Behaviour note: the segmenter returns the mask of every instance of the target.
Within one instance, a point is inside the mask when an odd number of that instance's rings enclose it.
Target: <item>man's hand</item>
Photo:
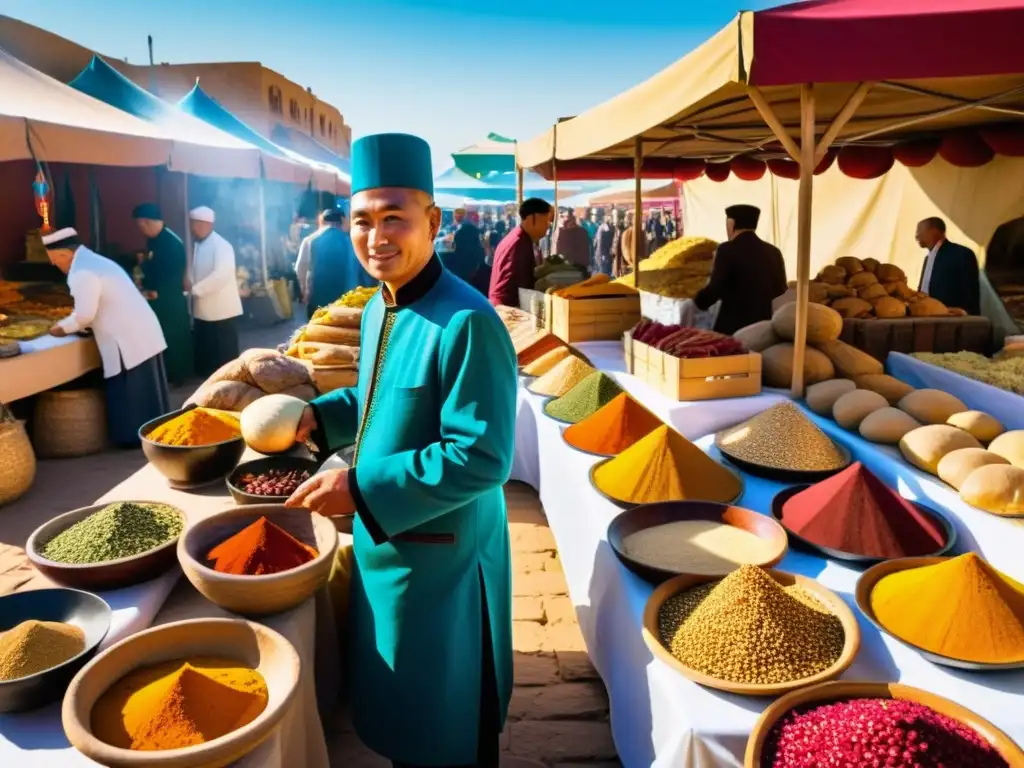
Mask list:
[[[348,469],[333,469],[317,473],[298,487],[285,503],[287,508],[304,508],[326,517],[349,516],[355,514],[355,504],[349,488],[348,479]]]
[[[307,405],[303,412],[302,416],[298,425],[295,441],[297,443],[305,443],[310,437],[312,433],[317,427],[316,417],[312,407]]]
[[[158,298],[158,294],[156,291],[148,290],[143,292],[143,296],[148,300],[155,300]]]
[[[67,332],[59,325],[55,325],[50,328],[49,333],[50,335],[55,337],[60,338],[67,336]]]

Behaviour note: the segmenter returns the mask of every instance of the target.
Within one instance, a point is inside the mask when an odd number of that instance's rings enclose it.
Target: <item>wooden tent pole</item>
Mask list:
[[[801,104],[800,173],[798,203],[797,292],[791,392],[794,397],[802,397],[804,390],[804,365],[806,346],[809,291],[811,238],[811,221],[816,148],[815,123],[815,97],[813,83],[801,85]]]
[[[641,254],[642,249],[641,244],[646,242],[640,237],[643,231],[642,220],[643,213],[642,196],[642,181],[643,147],[642,137],[638,135],[634,139],[634,206],[633,245],[633,287],[639,291],[639,278]]]
[[[874,82],[863,82],[858,85],[829,126],[817,146],[815,153],[815,167],[823,160],[829,148],[841,131],[859,108],[868,94],[874,86]]]
[[[552,174],[554,205],[554,216],[552,222],[550,233],[549,248],[549,256],[555,256],[555,242],[557,230],[560,219],[560,213],[558,201],[558,183],[557,160],[557,122],[553,127],[552,160]]]
[[[524,171],[523,167],[519,165],[517,160],[516,167],[516,200],[517,208],[522,205],[524,198]]]
[[[265,182],[261,175],[259,182],[259,187],[258,192],[260,215],[260,247],[263,284],[265,287],[269,287],[269,280],[267,260],[267,237],[266,218]]]
[[[764,95],[757,87],[747,85],[747,94],[757,109],[762,118],[790,156],[797,163],[801,163],[801,150],[793,139],[788,133],[784,125],[774,112],[770,104]]]

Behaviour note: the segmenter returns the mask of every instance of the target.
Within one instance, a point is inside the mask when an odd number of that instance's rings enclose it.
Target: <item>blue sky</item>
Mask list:
[[[510,2],[447,0],[336,0],[272,2],[261,0],[180,0],[157,2],[134,0],[4,0],[1,12],[52,31],[102,53],[140,63],[147,62],[146,35],[153,34],[156,60],[174,63],[190,61],[258,60],[304,86],[339,108],[356,135],[392,130],[415,133],[430,141],[438,173],[450,165],[448,154],[492,132],[525,139],[550,126],[558,117],[575,115],[648,77],[681,56],[726,23],[741,9],[756,10],[776,4],[762,0],[703,0],[645,5],[638,19],[633,2],[597,0],[514,0]]]

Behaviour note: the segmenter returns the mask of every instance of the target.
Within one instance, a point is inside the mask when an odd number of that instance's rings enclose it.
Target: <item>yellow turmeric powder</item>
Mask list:
[[[238,418],[232,414],[212,409],[198,407],[183,413],[151,430],[145,437],[151,441],[171,446],[199,446],[215,444],[240,437],[241,431]]]
[[[996,570],[973,552],[935,564],[892,573],[878,581],[870,596],[871,607],[878,622],[896,637],[930,652],[955,659],[984,663],[1007,663],[1024,661],[1024,586]]]
[[[115,683],[95,704],[91,717],[92,729],[97,738],[115,747],[143,751],[169,750],[201,744],[223,736],[250,723],[265,710],[268,699],[267,685],[259,671],[239,666],[235,661],[211,658],[199,658],[186,661],[174,661],[134,671]]]

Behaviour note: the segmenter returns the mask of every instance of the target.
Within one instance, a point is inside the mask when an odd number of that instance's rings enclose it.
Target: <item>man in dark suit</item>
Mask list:
[[[721,304],[714,330],[729,335],[750,324],[772,318],[772,301],[787,290],[785,262],[778,248],[761,240],[756,233],[760,212],[756,206],[736,205],[726,209],[728,242],[718,245],[709,282],[693,299],[698,309],[707,310],[720,299]]]
[[[946,224],[941,218],[932,217],[923,220],[917,225],[916,236],[917,243],[928,251],[924,264],[919,290],[940,301],[948,307],[964,309],[969,315],[980,315],[979,267],[976,256],[969,248],[946,240]]]

